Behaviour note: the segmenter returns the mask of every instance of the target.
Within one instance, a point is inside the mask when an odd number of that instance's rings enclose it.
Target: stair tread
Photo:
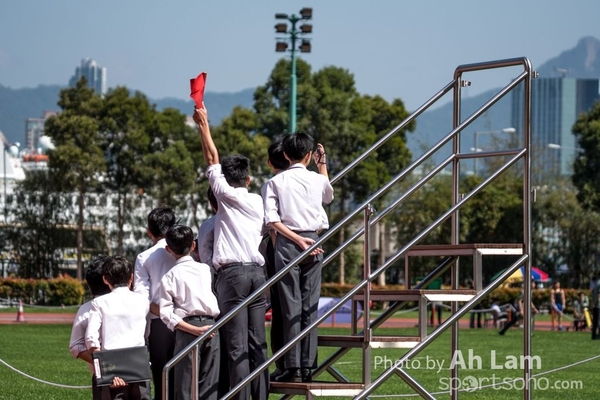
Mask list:
[[[411,250],[415,249],[422,250],[433,250],[456,249],[480,249],[484,248],[489,249],[523,249],[523,243],[462,243],[460,244],[442,244],[422,245],[418,245],[411,247]]]
[[[414,341],[418,341],[421,339],[417,336],[377,336],[373,335],[371,339],[372,342],[393,342]],[[359,335],[319,335],[318,337],[319,339],[330,340],[342,341],[353,342],[363,342],[363,336]]]
[[[307,396],[311,393],[311,398],[315,396],[320,397],[334,396],[335,397],[353,397],[365,389],[365,385],[361,383],[324,382],[300,383],[274,382],[270,382],[270,392],[281,394]]]
[[[306,383],[282,382],[270,382],[271,389],[290,388],[294,388],[307,390],[320,389],[363,389],[365,384],[359,383],[328,382],[322,381],[318,382]]]
[[[385,289],[373,289],[369,291],[371,295],[385,294],[386,295],[418,295],[441,294],[450,295],[454,294],[459,295],[475,295],[478,293],[477,290],[471,289],[393,289],[389,290]],[[356,295],[363,295],[361,293]]]

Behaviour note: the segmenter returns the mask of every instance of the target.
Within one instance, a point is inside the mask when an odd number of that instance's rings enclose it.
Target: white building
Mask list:
[[[102,96],[106,94],[107,90],[107,69],[98,65],[96,61],[90,58],[85,58],[81,60],[81,65],[75,68],[75,73],[69,81],[69,86],[74,87],[81,77],[85,77],[90,88],[94,89],[94,91]]]

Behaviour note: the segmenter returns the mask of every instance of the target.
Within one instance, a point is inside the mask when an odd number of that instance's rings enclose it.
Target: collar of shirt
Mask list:
[[[176,260],[175,265],[176,265],[187,262],[195,262],[193,258],[189,255],[185,256],[183,256]]]
[[[293,164],[289,166],[286,170],[297,169],[295,168],[307,169],[307,167],[303,164],[299,162],[294,164]]]

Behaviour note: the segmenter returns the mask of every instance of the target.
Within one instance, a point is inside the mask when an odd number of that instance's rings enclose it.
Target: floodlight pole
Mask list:
[[[289,130],[290,134],[296,131],[296,123],[297,111],[296,107],[297,93],[296,61],[296,43],[298,32],[296,28],[296,23],[301,19],[294,14],[292,14],[289,19],[291,26],[290,34],[291,46],[291,65],[290,88],[291,88],[289,113],[290,115]]]
[[[297,127],[297,78],[296,73],[297,51],[310,52],[310,45],[304,38],[299,49],[295,47],[301,35],[312,32],[312,25],[302,25],[299,30],[296,24],[300,21],[307,21],[312,19],[312,8],[303,8],[298,15],[294,14],[290,15],[282,13],[275,14],[275,19],[285,20],[289,21],[291,25],[289,31],[286,24],[277,24],[275,27],[277,33],[284,33],[288,36],[284,40],[292,45],[290,50],[291,56],[290,94],[289,105],[289,132],[292,133],[296,131]],[[277,42],[276,51],[281,52],[286,51],[287,47],[287,43]]]

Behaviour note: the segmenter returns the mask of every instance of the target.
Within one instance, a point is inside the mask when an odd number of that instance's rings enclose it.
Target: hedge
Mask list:
[[[521,294],[521,289],[500,287],[496,289],[483,299],[481,303],[483,308],[489,308],[493,298],[497,297],[500,304],[504,304],[508,303],[515,304]],[[350,291],[355,286],[350,284],[343,285],[332,283],[323,283],[321,286],[321,297],[329,297],[340,298]],[[551,289],[535,289],[532,293],[532,300],[534,305],[541,310],[550,308],[550,297]],[[590,290],[570,289],[564,289],[565,293],[566,304],[565,312],[571,313],[573,301],[577,299],[579,292],[583,292],[589,299],[590,295]],[[387,285],[383,287],[375,285],[373,285],[372,290],[395,290],[404,289],[404,285]],[[379,309],[383,307],[383,302],[374,302],[374,307]],[[415,304],[410,303],[407,308],[415,307]],[[448,290],[448,287],[443,288]]]
[[[10,278],[0,278],[0,298],[16,301],[21,300],[27,304],[54,306],[60,306],[77,305],[81,304],[85,293],[84,285],[80,281],[68,276],[62,276],[57,278],[36,280],[32,279]]]

